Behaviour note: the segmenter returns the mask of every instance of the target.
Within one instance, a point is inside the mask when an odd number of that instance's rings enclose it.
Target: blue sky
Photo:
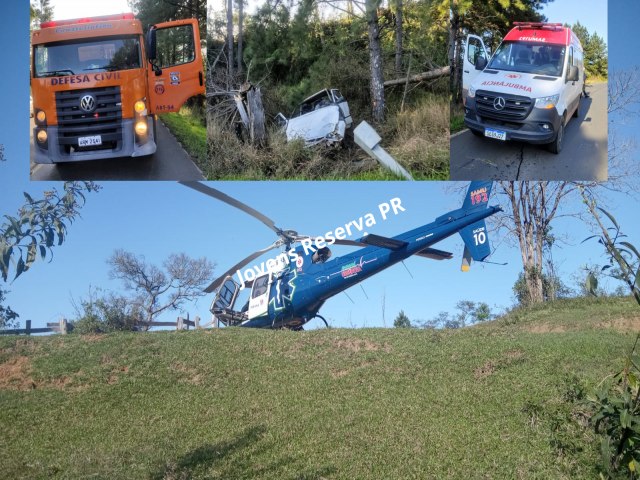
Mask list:
[[[102,192],[90,195],[80,220],[71,226],[67,241],[56,249],[51,263],[37,261],[31,270],[9,285],[8,304],[21,315],[21,320],[32,319],[34,327],[74,315],[71,298],[80,299],[93,287],[117,290],[120,283],[109,280],[106,260],[117,247],[143,255],[151,262],[160,263],[172,252],[184,252],[193,257],[205,256],[218,264],[215,272],[221,272],[248,254],[274,241],[273,233],[257,221],[226,205],[172,182],[102,182]],[[456,236],[436,246],[454,253],[454,260],[437,262],[415,257],[406,262],[413,279],[401,264],[363,282],[365,293],[357,286],[348,291],[353,303],[343,294],[329,300],[321,312],[334,326],[382,326],[382,297],[386,299],[385,324],[389,326],[402,308],[412,320],[427,320],[441,311],[452,311],[457,300],[468,299],[504,308],[512,304],[512,286],[521,268],[518,250],[501,243],[493,258],[497,262],[508,262],[507,266],[475,265],[469,273],[460,272],[461,240]],[[393,235],[431,221],[444,212],[459,206],[461,195],[450,182],[399,183],[389,182],[219,182],[213,185],[270,216],[280,227],[296,229],[301,233],[322,234],[376,209],[380,203],[399,196],[407,211],[370,229],[370,233]],[[3,45],[12,45],[5,52],[5,63],[12,65],[11,73],[0,76],[5,114],[0,119],[0,143],[4,144],[7,161],[0,164],[0,214],[14,214],[23,201],[22,190],[36,196],[57,184],[29,181],[28,54],[28,11],[25,3],[11,2],[4,9],[0,34]],[[579,243],[591,233],[580,221],[570,217],[558,221],[553,231],[567,237],[570,243],[555,251],[554,256],[567,283],[573,286],[572,276],[584,264],[602,262],[602,248],[595,242]],[[616,216],[633,243],[640,244],[640,223],[638,219],[638,200],[623,194],[609,194],[607,207]],[[619,23],[609,42],[612,55],[620,67],[628,66],[632,60],[618,53],[624,48],[623,37],[632,35],[633,27],[628,23]],[[635,4],[611,1],[610,22],[636,17],[640,10]],[[207,319],[211,295],[186,308],[189,313]],[[582,206],[576,201],[567,210],[580,211]],[[174,319],[177,313],[164,315],[164,320]],[[337,247],[333,256],[341,254]]]
[[[607,41],[608,26],[607,21],[607,0],[556,0],[544,6],[542,12],[547,18],[549,22],[555,22],[573,24],[578,21],[587,28],[590,33],[596,33]],[[609,11],[611,12],[616,8],[615,4],[626,3],[620,0],[610,0]],[[618,21],[618,16],[616,16],[616,26]]]

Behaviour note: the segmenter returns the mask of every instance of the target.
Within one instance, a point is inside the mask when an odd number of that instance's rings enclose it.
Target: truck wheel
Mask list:
[[[563,145],[565,129],[565,121],[563,116],[563,118],[555,138],[551,143],[547,144],[547,148],[551,153],[558,154],[561,152]]]

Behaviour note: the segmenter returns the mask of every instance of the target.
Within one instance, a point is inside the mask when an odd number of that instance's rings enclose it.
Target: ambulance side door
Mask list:
[[[489,56],[488,52],[481,37],[475,35],[469,34],[466,39],[463,55],[463,64],[462,87],[463,99],[466,98],[467,92],[470,86],[478,75],[481,73],[482,69],[476,69],[476,63],[478,58],[484,58],[486,64],[489,60]]]
[[[185,19],[156,24],[152,26],[147,36],[148,77],[151,113],[158,114],[178,111],[187,99],[198,94],[205,94],[204,69],[198,24],[197,19]]]

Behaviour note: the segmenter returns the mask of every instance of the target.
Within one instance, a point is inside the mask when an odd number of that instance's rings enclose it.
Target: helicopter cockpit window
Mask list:
[[[312,257],[312,261],[314,264],[317,263],[324,263],[330,258],[332,253],[330,249],[327,247],[323,247],[318,250],[314,253]]]
[[[263,275],[255,280],[254,283],[251,298],[256,298],[266,293],[268,286],[268,275]]]
[[[223,310],[227,308],[233,308],[238,290],[240,286],[232,279],[228,277],[220,288],[212,304],[211,309],[212,313],[215,310]]]

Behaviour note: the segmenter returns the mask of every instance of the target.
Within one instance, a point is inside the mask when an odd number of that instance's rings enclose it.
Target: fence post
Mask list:
[[[176,330],[182,330],[183,328],[183,321],[182,317],[178,317],[176,326]]]
[[[26,335],[30,335],[31,327],[31,320],[26,320],[26,329],[25,333]]]
[[[195,327],[193,328],[197,329],[200,329],[200,317],[198,316],[196,316],[194,321]]]
[[[67,328],[68,326],[67,321],[65,318],[61,318],[59,324],[60,333],[64,335],[66,335],[68,332]]]

